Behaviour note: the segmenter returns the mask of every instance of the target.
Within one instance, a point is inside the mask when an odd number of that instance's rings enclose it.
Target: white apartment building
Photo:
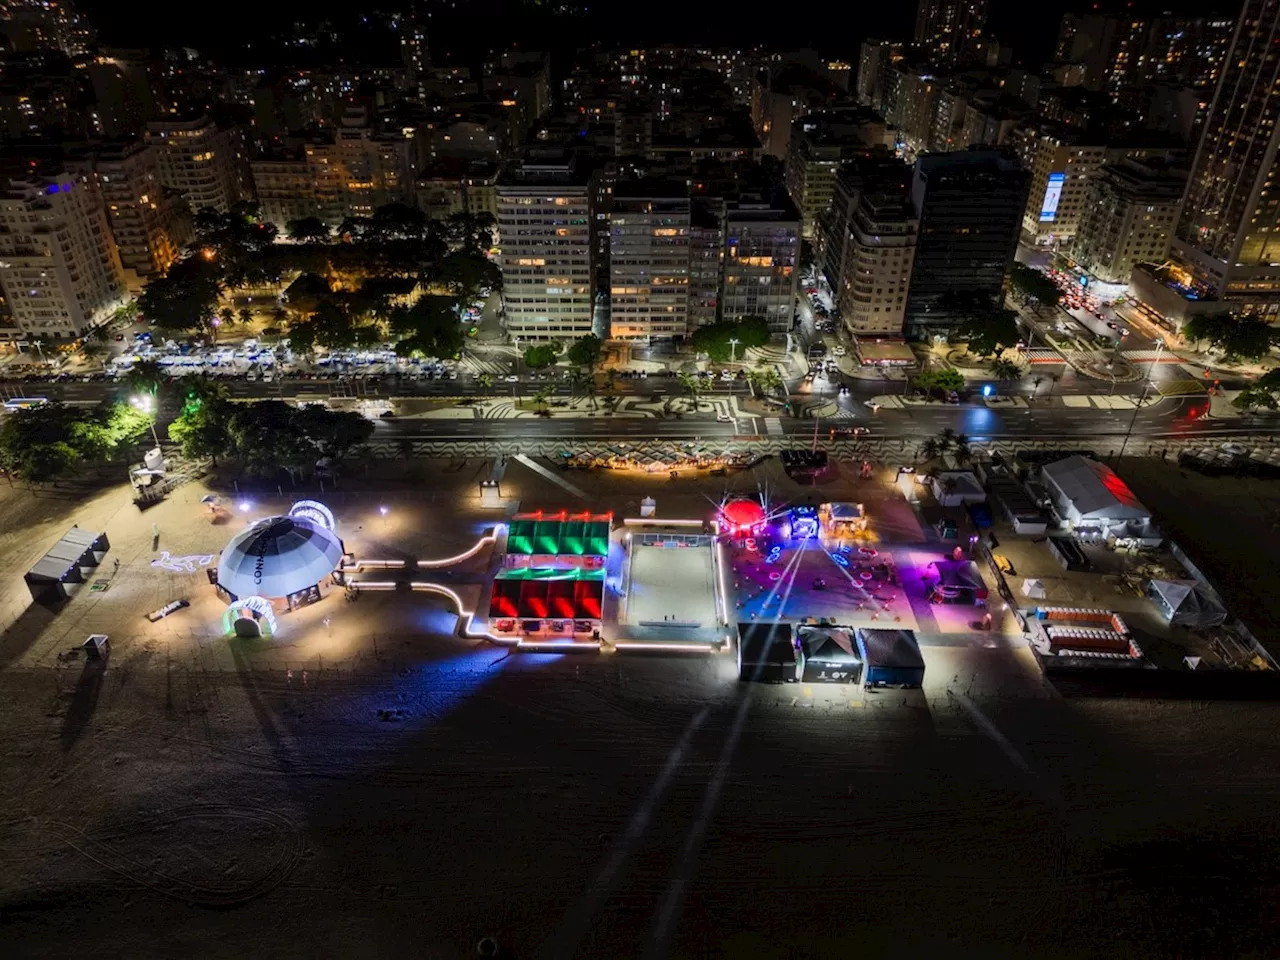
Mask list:
[[[61,174],[55,177],[10,181],[0,197],[0,282],[15,322],[25,337],[45,342],[74,340],[102,321],[121,301],[124,291],[124,275],[101,202],[92,181]]]
[[[1080,266],[1104,282],[1127,283],[1137,263],[1160,263],[1168,254],[1181,207],[1186,183],[1186,172],[1171,169],[1160,163],[1126,160],[1105,165],[1092,184],[1072,251]]]
[[[508,334],[525,342],[577,338],[592,332],[593,302],[592,291],[593,269],[590,195],[586,176],[578,174],[571,161],[525,162],[498,181],[497,193],[498,225],[504,286],[503,293]]]
[[[855,336],[899,337],[903,335],[907,293],[913,266],[919,222],[908,199],[902,193],[863,193],[850,219],[844,250],[845,261],[841,273],[841,286],[836,294],[845,327]]]
[[[157,147],[157,167],[160,181],[183,196],[194,213],[208,207],[225,213],[236,203],[245,198],[239,172],[244,159],[243,143],[237,131],[219,129],[207,116],[187,121],[167,120],[151,122],[147,127],[146,140]]]
[[[160,182],[157,166],[156,148],[151,144],[135,142],[97,147],[73,163],[74,172],[93,177],[106,210],[110,229],[131,289],[139,288],[145,279],[164,274],[193,236],[190,211],[184,200]]]
[[[1031,172],[1031,181],[1023,223],[1023,231],[1037,244],[1069,242],[1075,235],[1084,209],[1090,179],[1097,174],[1106,158],[1106,148],[1101,145],[1068,144],[1054,134],[1041,134],[1029,148],[1023,162]]]
[[[775,203],[744,200],[730,204],[725,214],[724,229],[723,292],[720,315],[724,319],[736,319],[743,316],[763,316],[774,333],[785,333],[791,328],[795,308],[801,240],[801,218],[793,204],[785,200]]]
[[[690,259],[690,202],[687,189],[681,185],[640,183],[619,184],[614,187],[610,224],[611,335],[613,339],[640,340],[683,338],[687,332]]]

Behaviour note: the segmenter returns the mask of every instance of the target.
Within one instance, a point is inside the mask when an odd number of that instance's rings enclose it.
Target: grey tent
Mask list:
[[[1206,628],[1222,624],[1226,617],[1226,611],[1220,601],[1194,580],[1151,580],[1148,589],[1148,594],[1158,605],[1172,624],[1192,628]]]

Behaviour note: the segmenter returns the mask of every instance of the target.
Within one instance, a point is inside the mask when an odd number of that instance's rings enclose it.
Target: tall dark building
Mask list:
[[[915,164],[910,197],[919,224],[915,256],[907,301],[905,324],[907,336],[918,337],[946,331],[964,320],[959,305],[965,298],[983,298],[993,304],[999,303],[1005,279],[1015,254],[1030,177],[1010,152],[990,150],[971,150],[922,157]]]
[[[1245,0],[1196,152],[1171,253],[1190,276],[1183,278],[1197,299],[1214,296],[1235,302],[1235,308],[1276,318],[1280,313],[1280,105],[1280,58],[1275,54],[1280,41],[1280,0]]]
[[[960,59],[972,42],[981,36],[987,17],[988,0],[918,0],[914,40],[932,60],[941,63],[953,62]]]

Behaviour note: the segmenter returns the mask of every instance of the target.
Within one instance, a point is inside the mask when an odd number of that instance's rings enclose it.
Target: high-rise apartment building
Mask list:
[[[8,47],[18,53],[56,51],[73,58],[87,54],[93,45],[94,33],[88,21],[66,0],[5,0],[0,21],[0,32],[8,41]]]
[[[123,272],[102,205],[92,180],[81,180],[64,173],[53,177],[9,181],[0,198],[0,283],[16,324],[27,338],[47,341],[74,340],[102,321],[119,305],[125,289]]]
[[[919,223],[913,268],[907,297],[906,334],[916,337],[945,332],[964,320],[961,301],[966,298],[998,303],[1016,250],[1028,189],[1029,175],[1011,152],[988,150],[970,150],[921,157],[915,164],[911,189],[912,206]]]
[[[987,0],[918,0],[914,39],[916,44],[924,50],[931,60],[940,63],[954,62],[962,58],[974,41],[981,37],[987,18]]]
[[[744,199],[728,204],[724,219],[723,289],[721,315],[723,319],[736,319],[743,316],[763,316],[774,333],[784,333],[790,329],[795,307],[801,240],[800,214],[785,196],[772,202]]]
[[[722,267],[724,255],[723,232],[723,202],[708,198],[698,198],[691,201],[689,250],[688,327],[690,331],[719,319],[719,306],[722,284]]]
[[[1079,265],[1101,281],[1127,283],[1135,265],[1141,262],[1162,262],[1167,255],[1186,183],[1186,174],[1155,160],[1123,160],[1105,164],[1089,185],[1083,212],[1072,248],[1072,255]]]
[[[155,147],[149,143],[131,141],[105,144],[91,149],[71,162],[70,169],[93,182],[106,210],[109,226],[131,289],[139,287],[142,281],[165,273],[193,236],[191,212],[183,199],[160,182]]]
[[[910,167],[888,153],[862,157],[844,167],[838,176],[832,206],[822,220],[817,246],[817,259],[829,282],[845,326],[855,335],[902,336],[906,294],[911,274],[918,221],[909,201]]]
[[[377,134],[371,127],[367,108],[348,104],[332,137],[310,142],[303,147],[314,184],[317,210],[312,214],[335,224],[347,217],[369,217],[377,207],[392,203],[412,203],[415,174],[412,140],[402,136]]]
[[[157,169],[161,183],[180,193],[194,213],[206,207],[224,213],[246,196],[240,172],[246,161],[243,139],[238,129],[220,129],[207,115],[189,120],[161,120],[148,123],[146,138],[157,149]]]
[[[593,302],[592,206],[587,174],[578,170],[572,158],[530,158],[500,176],[497,188],[498,225],[507,333],[525,342],[577,338],[592,332]]]
[[[615,184],[610,215],[610,301],[611,335],[613,339],[642,340],[683,338],[687,331],[690,258],[690,202],[687,186],[681,183],[642,181]]]
[[[900,43],[873,39],[868,39],[861,44],[856,83],[856,93],[859,103],[883,113],[885,106],[885,77],[892,65],[902,57],[902,48]]]
[[[1185,271],[1183,287],[1202,302],[1207,297],[1224,299],[1241,311],[1264,315],[1272,323],[1280,316],[1280,99],[1280,59],[1275,52],[1280,41],[1280,0],[1246,0],[1239,15],[1226,61],[1200,136],[1171,253]]]
[[[907,293],[912,273],[919,221],[905,192],[868,192],[861,195],[850,222],[839,305],[844,324],[853,336],[898,337],[903,335]]]
[[[97,133],[108,138],[120,138],[140,135],[157,111],[150,88],[145,51],[104,49],[84,66],[93,90],[95,103],[93,110]]]
[[[369,217],[377,207],[393,203],[414,203],[415,171],[413,142],[404,136],[378,134],[371,128],[366,108],[348,105],[336,130],[309,139],[300,149],[255,158],[249,164],[263,216],[282,228],[291,220],[314,215],[334,227],[349,217]]]
[[[788,193],[801,214],[803,236],[809,240],[815,236],[819,219],[827,210],[833,194],[836,174],[841,164],[856,155],[875,147],[892,148],[892,136],[884,122],[874,112],[864,109],[852,109],[811,114],[794,123],[785,165],[785,180]]]
[[[430,71],[430,60],[427,33],[416,13],[410,12],[400,23],[401,41],[401,56],[405,69],[407,83],[412,93],[419,97],[423,96],[423,87]]]
[[[1021,152],[1024,164],[1031,173],[1027,207],[1023,216],[1023,229],[1034,243],[1043,244],[1068,242],[1075,235],[1085,204],[1089,183],[1101,168],[1106,159],[1106,147],[1101,143],[1066,134],[1043,132],[1038,134],[1030,133]]]

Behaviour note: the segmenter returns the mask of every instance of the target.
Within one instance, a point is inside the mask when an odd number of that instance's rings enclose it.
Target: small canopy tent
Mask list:
[[[1029,578],[1023,581],[1021,589],[1024,596],[1035,599],[1044,599],[1046,596],[1045,588],[1042,580],[1035,578]]]
[[[856,648],[856,642],[847,629],[835,627],[801,627],[796,635],[803,658],[803,678],[807,681],[838,681],[857,682],[862,678],[863,661]]]
[[[1205,590],[1195,580],[1151,580],[1147,592],[1172,624],[1192,628],[1206,628],[1221,625],[1226,617],[1226,610],[1219,601]]]
[[[98,567],[110,547],[105,533],[94,533],[74,526],[26,573],[24,578],[34,599],[40,602],[54,602],[67,598],[65,584],[84,582],[84,569]]]

